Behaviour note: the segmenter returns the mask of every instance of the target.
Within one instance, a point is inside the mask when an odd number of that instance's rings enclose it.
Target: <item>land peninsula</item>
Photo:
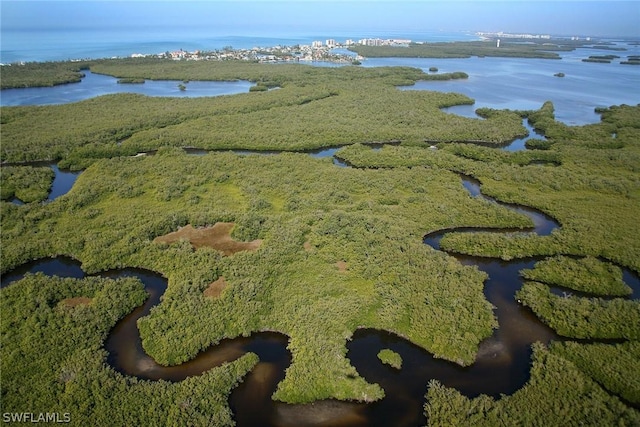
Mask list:
[[[441,358],[465,367],[475,362],[480,344],[499,326],[482,289],[486,273],[457,261],[451,253],[508,259],[534,257],[559,260],[539,265],[518,297],[547,324],[562,331],[565,342],[534,344],[529,382],[511,396],[470,398],[434,380],[425,391],[424,412],[430,425],[449,422],[480,425],[565,422],[632,425],[640,423],[638,382],[639,336],[627,327],[640,322],[638,300],[600,302],[587,296],[559,302],[545,287],[569,261],[559,257],[577,257],[609,283],[620,267],[636,275],[640,272],[640,232],[636,218],[639,201],[640,106],[615,106],[600,110],[602,122],[573,128],[555,120],[552,103],[530,111],[484,111],[484,119],[470,119],[441,112],[442,107],[474,103],[466,95],[397,90],[430,76],[414,68],[317,68],[293,64],[264,64],[241,62],[191,62],[143,58],[132,60],[97,61],[86,64],[92,71],[130,79],[222,80],[245,79],[279,90],[200,99],[167,99],[125,94],[103,96],[73,104],[37,107],[2,107],[2,160],[15,169],[2,168],[2,188],[9,182],[13,192],[50,185],[51,175],[31,172],[30,162],[46,160],[83,171],[70,193],[52,202],[20,205],[2,201],[1,269],[3,274],[31,260],[64,255],[79,261],[89,274],[132,266],[161,274],[169,282],[160,302],[137,322],[144,350],[160,364],[179,365],[220,340],[271,330],[287,335],[291,362],[272,399],[300,405],[326,399],[369,402],[384,398],[384,389],[362,377],[347,357],[347,345],[356,331],[366,328],[391,332]],[[99,278],[63,279],[35,273],[2,289],[2,387],[4,411],[22,411],[24,401],[33,402],[33,411],[71,411],[74,423],[169,422],[199,425],[232,425],[228,394],[258,362],[252,353],[180,382],[141,380],[118,373],[108,364],[104,341],[117,321],[143,302],[146,295],[139,280]],[[450,233],[442,239],[443,252],[423,244],[423,236],[438,230],[478,227],[527,231],[530,219],[499,204],[470,196],[461,185],[460,173],[480,180],[483,192],[503,202],[534,207],[562,224],[547,237],[531,233]],[[219,223],[233,223],[229,237],[238,242],[262,241],[259,246],[227,254],[214,246],[197,247],[181,237],[164,243],[155,240],[190,226],[201,230]],[[480,140],[501,144],[523,134],[525,118],[549,140],[544,149],[509,153],[493,148],[451,141]],[[313,159],[303,150],[340,145],[337,155],[352,167],[339,168],[328,159]],[[46,79],[67,65],[29,64],[28,68]],[[183,146],[211,150],[204,156],[187,155]],[[591,328],[584,317],[593,311],[603,328]],[[110,416],[114,404],[121,408],[119,418]],[[394,141],[377,150],[367,144]],[[280,150],[280,155],[259,155],[266,150]],[[255,154],[238,154],[232,150],[255,150]]]
[[[578,48],[591,48],[625,50],[613,47],[608,43],[598,45],[591,39],[580,39],[553,38],[546,36],[493,34],[480,33],[481,41],[425,43],[408,40],[374,39],[348,40],[342,43],[331,40],[314,42],[311,46],[299,45],[289,46],[257,47],[250,49],[234,49],[231,45],[222,49],[188,52],[183,50],[153,54],[132,54],[130,58],[84,59],[57,62],[1,64],[2,77],[0,88],[42,87],[79,82],[83,76],[82,70],[92,69],[95,73],[104,63],[111,69],[107,73],[118,77],[121,83],[144,83],[144,78],[137,75],[130,75],[113,70],[120,64],[139,63],[156,64],[162,71],[167,60],[182,62],[281,63],[309,63],[317,61],[343,64],[360,65],[365,58],[386,57],[443,58],[465,58],[476,56],[561,59],[557,52],[573,51]],[[194,75],[193,80],[215,80],[224,78],[207,72],[196,75],[187,71],[185,75]],[[464,78],[465,74],[461,72],[456,75],[448,74],[438,74],[431,77],[439,79]],[[173,79],[172,74],[147,73],[151,79]],[[634,56],[619,60],[621,64],[636,64],[639,60]],[[602,61],[600,57],[589,56],[584,62]],[[621,57],[609,54],[604,60],[609,61]],[[339,49],[352,51],[352,55],[344,53]],[[507,37],[501,45],[500,37]]]

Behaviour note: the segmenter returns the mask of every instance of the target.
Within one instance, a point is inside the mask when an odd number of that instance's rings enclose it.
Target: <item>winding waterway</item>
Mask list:
[[[331,158],[334,165],[341,167],[349,167],[348,163],[336,156],[337,151],[342,147],[327,147],[315,150],[299,151],[278,151],[268,150],[264,151],[248,150],[207,150],[189,147],[185,147],[184,150],[188,155],[201,156],[206,155],[212,152],[225,151],[230,151],[239,155],[276,155],[288,152],[303,153],[315,158]],[[54,172],[54,179],[47,201],[52,201],[68,193],[71,189],[80,175],[82,171],[75,171],[61,170],[55,163],[45,162],[32,162],[23,165],[36,166],[43,166],[50,167]],[[519,145],[520,149],[524,149],[524,143],[527,138],[520,138],[515,140],[503,149],[515,151]],[[374,150],[379,150],[385,145],[398,145],[398,140],[386,143],[372,143],[366,144]],[[15,197],[9,201],[18,205],[23,205],[22,201]],[[156,151],[152,151],[147,153],[140,153],[146,155],[153,155]]]
[[[538,341],[545,343],[561,338],[538,320],[532,312],[515,301],[514,294],[523,285],[519,270],[533,267],[537,259],[524,259],[508,261],[451,254],[463,264],[474,265],[489,275],[484,288],[485,297],[494,305],[499,325],[492,336],[481,343],[475,363],[467,367],[433,357],[430,353],[391,333],[367,329],[357,330],[347,345],[347,357],[365,379],[379,384],[384,388],[387,398],[372,404],[363,404],[326,401],[310,405],[289,405],[273,402],[270,398],[291,361],[291,356],[287,349],[288,337],[274,332],[259,332],[251,336],[225,340],[201,353],[194,359],[181,365],[170,367],[160,366],[143,351],[137,324],[138,319],[149,314],[150,309],[158,304],[167,286],[167,280],[156,273],[137,269],[126,269],[101,273],[105,278],[136,277],[142,281],[150,297],[144,303],[118,322],[104,343],[108,353],[107,362],[115,369],[125,374],[143,379],[178,381],[204,372],[225,362],[234,360],[250,351],[259,355],[260,363],[231,394],[230,403],[238,426],[274,425],[416,426],[425,424],[423,412],[424,394],[430,380],[435,379],[469,397],[485,394],[496,397],[514,393],[528,381],[532,343]],[[30,263],[2,276],[2,288],[20,279],[27,273],[43,272],[48,275],[79,278],[84,277],[79,262],[60,257]],[[481,197],[528,216],[536,225],[526,232],[548,235],[559,226],[552,218],[532,208],[501,203],[482,194],[479,182],[467,176],[461,176],[463,185],[472,197]],[[424,238],[424,243],[439,251],[441,237],[450,232],[474,232],[481,231],[504,232],[513,230],[481,228],[458,228],[431,233]],[[380,362],[376,354],[385,347],[401,355],[403,362],[402,370],[396,370]],[[640,297],[640,279],[625,268],[624,279],[633,289],[633,298]]]
[[[526,135],[517,138],[499,147],[506,151],[513,152],[526,150],[525,142],[531,138],[546,140],[545,136],[534,129],[526,118],[522,120],[522,124],[526,131]],[[457,115],[468,118],[479,119],[483,119],[475,113],[479,106],[475,105],[460,105],[443,108],[442,111],[451,114]],[[493,143],[488,143],[487,146],[496,147],[497,145]]]
[[[26,165],[37,167],[50,167],[54,173],[54,179],[51,185],[51,189],[47,198],[48,203],[68,193],[75,183],[82,171],[61,170],[57,164],[49,162],[33,162]],[[19,199],[15,197],[9,201],[15,204],[20,205],[25,204]]]

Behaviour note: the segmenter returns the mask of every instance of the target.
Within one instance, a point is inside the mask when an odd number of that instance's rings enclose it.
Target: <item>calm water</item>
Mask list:
[[[530,138],[546,140],[545,136],[537,132],[529,123],[527,119],[523,119],[522,124],[527,131],[527,135],[521,138],[517,138],[502,148],[506,151],[514,152],[519,151],[526,150],[525,142]],[[460,105],[458,106],[450,107],[442,109],[444,111],[448,113],[458,115],[469,118],[482,119],[481,117],[477,115],[475,111],[478,107],[475,105]]]
[[[499,326],[492,336],[481,343],[476,360],[471,366],[463,367],[434,357],[426,351],[395,335],[382,331],[362,329],[355,332],[352,340],[347,343],[347,357],[365,379],[378,383],[384,388],[387,397],[370,405],[329,401],[308,405],[287,405],[273,402],[270,397],[291,361],[285,336],[273,333],[258,333],[249,337],[225,340],[201,353],[195,359],[178,366],[164,367],[157,364],[143,351],[137,326],[138,319],[149,314],[150,309],[159,303],[167,285],[167,280],[154,273],[142,270],[128,269],[103,273],[107,277],[139,277],[150,295],[146,302],[116,324],[104,344],[109,354],[107,361],[118,371],[143,379],[179,381],[239,357],[249,351],[259,354],[260,362],[241,385],[232,392],[230,403],[238,426],[264,426],[314,425],[321,420],[323,425],[364,426],[414,426],[426,424],[423,412],[424,393],[430,380],[435,379],[469,397],[485,394],[498,398],[503,394],[513,394],[529,380],[531,344],[537,341],[545,343],[560,338],[528,309],[516,303],[514,296],[522,284],[519,270],[532,268],[536,260],[532,259],[505,261],[494,259],[453,255],[462,263],[476,266],[489,275],[483,290],[487,299],[494,307]],[[28,272],[79,278],[84,276],[78,262],[64,258],[57,258],[28,263],[2,277],[1,286],[4,287],[21,278]],[[531,231],[541,235],[549,235],[558,225],[553,219],[534,209],[500,203],[507,208],[514,209],[530,217],[536,225]],[[380,363],[376,355],[383,348],[391,349],[401,355],[404,364],[400,371]],[[494,203],[499,203],[483,195],[478,181],[462,176],[462,183],[472,196],[485,198]],[[425,237],[425,243],[438,250],[441,236],[452,231],[470,232],[480,230],[468,228],[434,233]],[[624,280],[634,288],[634,298],[638,297],[640,281],[636,275],[626,270]]]
[[[82,171],[75,171],[61,170],[56,164],[48,163],[43,163],[54,171],[54,179],[47,201],[52,201],[68,193],[72,188]],[[339,147],[331,147],[322,149],[305,151],[305,153],[314,158],[332,158],[333,164],[339,167],[348,167],[347,163],[336,157],[335,154],[339,149]],[[240,155],[276,155],[282,153],[281,151],[263,151],[241,150],[221,150],[224,151],[231,151]],[[198,149],[185,148],[185,152],[191,155],[199,156],[208,154],[211,151]],[[11,202],[18,205],[23,205],[22,201],[14,197]],[[39,161],[33,165],[42,165]],[[374,144],[374,146],[380,146],[384,144]],[[147,154],[153,154],[152,152]]]
[[[181,81],[163,80],[158,81],[148,80],[143,84],[119,84],[118,79],[110,76],[95,74],[87,70],[81,82],[42,88],[30,88],[8,89],[0,91],[0,106],[9,106],[42,105],[62,104],[80,101],[102,95],[118,93],[136,93],[149,96],[166,97],[199,97],[228,95],[240,93],[247,93],[253,84],[247,81],[227,81],[223,82],[207,81],[194,81],[185,83]],[[185,85],[187,89],[183,91],[178,88],[179,83]]]
[[[333,425],[417,426],[425,423],[422,406],[428,380],[435,378],[469,396],[510,394],[524,385],[529,377],[530,345],[534,340],[547,341],[558,338],[529,311],[516,303],[513,296],[522,283],[518,273],[523,268],[531,268],[535,259],[504,261],[458,256],[460,262],[477,267],[490,275],[485,284],[485,296],[494,305],[500,328],[481,345],[476,364],[466,368],[434,358],[427,352],[392,334],[380,331],[358,330],[348,345],[348,356],[360,374],[370,381],[380,383],[389,397],[372,405],[320,401],[316,406],[275,404],[269,399],[290,361],[286,340],[282,335],[257,334],[249,338],[225,341],[187,364],[172,368],[160,368],[142,351],[135,321],[157,303],[166,286],[165,279],[151,273],[130,270],[110,273],[112,277],[134,274],[142,279],[152,295],[147,302],[120,322],[106,342],[110,363],[120,371],[143,378],[177,380],[201,372],[223,360],[232,360],[247,351],[258,352],[261,362],[242,385],[233,391],[230,402],[239,426],[266,425],[305,425],[311,413]],[[562,54],[563,60],[484,58],[456,59],[369,59],[362,64],[367,67],[395,65],[412,66],[426,69],[435,65],[442,72],[463,71],[470,75],[469,80],[445,82],[419,82],[408,90],[432,90],[463,93],[477,100],[473,107],[456,107],[451,113],[475,118],[475,107],[538,109],[547,99],[555,103],[557,119],[572,125],[596,122],[600,117],[594,113],[594,107],[640,103],[640,68],[616,64],[587,64],[579,60],[590,55],[607,54],[611,51],[582,50]],[[178,82],[147,82],[143,85],[118,85],[115,78],[88,73],[82,83],[65,85],[54,88],[27,89],[0,92],[1,105],[40,105],[73,102],[109,93],[132,92],[155,96],[210,96],[248,91],[248,82],[221,83],[220,87],[212,89],[209,83],[190,82],[182,94],[177,88]],[[13,46],[11,40],[2,40],[1,61],[57,59],[127,55],[136,52],[153,53],[182,48],[189,50],[211,46],[204,36],[194,42],[162,40],[160,33],[143,42],[127,43],[125,35],[117,44],[112,41],[100,42],[100,37],[77,41],[66,54],[53,47],[66,40],[32,36],[21,46]],[[83,273],[76,262],[59,258],[26,265],[1,277],[3,287],[27,272],[43,271],[51,275],[83,277]],[[308,43],[329,37],[311,37],[258,40],[254,37],[215,38],[219,46],[250,47],[261,45]],[[522,207],[507,206],[531,217],[536,225],[535,231],[541,235],[550,234],[557,225],[542,213]],[[403,368],[399,372],[379,362],[376,355],[381,348],[390,348],[403,356]],[[57,170],[54,191],[65,194],[76,177]],[[472,195],[482,197],[477,183],[463,177],[463,184]],[[625,269],[625,281],[634,286],[634,298],[638,296],[638,277]],[[439,249],[439,240],[446,231],[426,237],[425,243]],[[320,157],[333,156],[336,149],[328,149],[312,154]],[[629,51],[615,54],[624,55],[640,54],[638,47],[629,47]],[[566,73],[564,78],[553,77],[556,72]]]
[[[82,171],[77,171],[61,170],[55,163],[41,162],[35,162],[31,165],[41,167],[50,167],[54,172],[54,179],[51,186],[51,190],[47,198],[47,201],[52,201],[68,193],[75,183]],[[21,205],[24,203],[17,198],[13,198],[11,201],[16,204]]]
[[[545,101],[553,101],[557,119],[569,125],[580,125],[598,122],[600,118],[594,108],[623,104],[635,105],[640,103],[640,66],[619,65],[618,60],[610,64],[585,63],[580,60],[591,55],[611,54],[610,50],[578,49],[574,52],[562,53],[562,60],[503,58],[431,59],[405,58],[376,58],[364,60],[363,67],[390,66],[408,66],[421,68],[427,72],[430,67],[435,66],[442,72],[465,71],[470,79],[438,82],[421,81],[402,90],[426,90],[463,93],[477,101],[471,109],[486,107],[500,109],[539,109]],[[105,94],[126,92],[139,93],[151,96],[174,96],[187,97],[214,96],[247,92],[251,84],[245,81],[229,82],[189,82],[186,91],[179,91],[177,81],[151,81],[138,85],[117,84],[117,79],[88,72],[82,82],[47,88],[13,89],[0,91],[0,105],[41,105],[73,102]],[[628,51],[615,53],[621,56],[640,55],[640,46],[621,44]],[[560,71],[566,74],[561,78],[553,76]]]
[[[364,38],[405,39],[434,42],[443,41],[459,41],[478,40],[477,36],[469,32],[415,31],[378,31],[342,30],[330,31],[299,28],[294,31],[275,29],[269,31],[269,35],[257,33],[255,28],[249,22],[245,29],[234,27],[232,32],[210,27],[199,27],[192,25],[177,27],[164,25],[160,27],[146,26],[138,26],[126,28],[100,28],[100,22],[94,27],[57,29],[37,28],[0,28],[0,62],[6,64],[23,61],[59,61],[90,58],[128,57],[135,53],[146,54],[156,54],[182,49],[187,51],[204,50],[218,50],[230,46],[237,49],[250,49],[256,47],[311,45],[313,41],[325,41],[330,38],[342,43],[348,39],[358,40]]]
[[[395,58],[367,59],[362,64],[368,67],[387,65],[409,66],[422,68],[426,73],[431,66],[437,67],[440,73],[463,71],[469,75],[469,79],[437,82],[422,81],[403,90],[426,90],[463,93],[476,101],[474,108],[488,107],[498,109],[539,109],[545,101],[553,101],[557,119],[569,125],[580,125],[598,122],[601,118],[594,111],[596,107],[606,107],[623,104],[636,105],[640,103],[640,66],[619,65],[620,59],[608,64],[585,63],[580,60],[592,55],[616,54],[620,56],[640,55],[640,47],[621,44],[628,51],[622,52],[613,52],[605,50],[585,49],[561,53],[562,59],[556,60],[510,58],[428,59]],[[566,73],[564,78],[554,77],[558,72]]]
[[[81,172],[79,171],[72,171],[60,170],[57,165],[51,165],[51,167],[54,171],[55,175],[54,180],[52,184],[52,188],[47,200],[52,201],[70,191]]]

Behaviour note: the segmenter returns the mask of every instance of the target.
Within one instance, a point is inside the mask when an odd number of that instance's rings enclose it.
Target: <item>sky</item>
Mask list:
[[[626,1],[584,1],[504,0],[500,1],[480,0],[472,1],[452,0],[394,1],[358,0],[336,1],[303,0],[293,1],[239,0],[229,1],[147,1],[143,0],[113,1],[79,0],[71,1],[0,0],[0,24],[4,30],[23,29],[50,29],[87,28],[97,24],[113,28],[173,26],[187,25],[215,27],[232,35],[251,27],[257,33],[304,31],[396,31],[406,33],[414,31],[473,31],[531,33],[541,34],[640,37],[640,0]]]

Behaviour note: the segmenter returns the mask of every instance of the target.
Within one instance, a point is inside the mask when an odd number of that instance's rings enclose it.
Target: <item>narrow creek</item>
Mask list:
[[[435,357],[425,350],[392,333],[368,329],[357,330],[347,345],[347,356],[360,374],[368,381],[380,384],[388,397],[372,404],[324,401],[309,405],[289,405],[273,402],[271,397],[291,361],[291,355],[287,349],[288,339],[285,335],[271,332],[258,332],[249,337],[225,340],[201,353],[194,359],[181,365],[170,367],[160,366],[143,351],[136,321],[158,303],[167,286],[166,279],[155,273],[137,269],[127,269],[102,273],[104,277],[138,277],[150,295],[144,304],[119,321],[104,342],[108,353],[107,362],[117,371],[143,379],[177,381],[202,373],[225,362],[234,360],[250,351],[258,355],[261,361],[230,396],[230,404],[238,426],[272,425],[417,426],[426,422],[423,412],[424,396],[430,380],[435,379],[469,397],[485,394],[496,397],[514,393],[528,381],[532,343],[561,339],[529,310],[515,301],[514,295],[523,283],[518,271],[532,267],[538,259],[522,259],[509,261],[452,254],[462,264],[475,266],[488,274],[484,289],[485,296],[494,306],[499,325],[492,336],[481,343],[475,363],[467,368]],[[61,257],[28,263],[2,276],[2,288],[30,273],[41,272],[45,274],[81,278],[85,275],[76,261]],[[535,209],[501,203],[482,194],[479,181],[461,175],[462,183],[472,197],[481,197],[528,216],[536,224],[531,230],[518,230],[546,236],[559,226],[553,219]],[[424,243],[440,251],[440,239],[448,232],[475,232],[480,231],[503,232],[512,230],[481,228],[458,228],[434,232],[424,237]],[[377,356],[380,349],[391,349],[402,356],[403,368],[397,370],[381,363]],[[640,286],[637,276],[625,269],[625,281],[634,288],[634,298],[638,298]]]
[[[539,132],[530,124],[528,119],[524,118],[522,121],[522,126],[526,129],[526,134],[520,137],[517,137],[503,144],[485,143],[478,141],[460,141],[460,142],[491,147],[498,147],[505,151],[514,152],[526,150],[526,141],[530,139],[537,139],[546,140],[547,138]],[[450,107],[442,108],[442,111],[447,113],[478,120],[486,120],[476,113],[477,106],[475,105],[458,105]]]
[[[46,200],[48,202],[52,201],[59,197],[64,195],[70,191],[81,172],[82,171],[73,171],[60,169],[56,163],[50,162],[31,162],[24,165],[35,167],[48,167],[52,169],[54,173],[54,179],[51,185],[51,188]],[[23,201],[15,197],[8,201],[17,205],[24,205]]]
[[[314,150],[300,151],[268,151],[246,150],[207,150],[188,147],[182,148],[188,155],[201,156],[214,152],[232,152],[239,155],[277,155],[286,152],[303,153],[315,158],[332,158],[333,164],[339,167],[348,167],[347,163],[335,156],[335,153],[342,147],[328,147]],[[69,192],[82,172],[60,169],[56,163],[46,162],[30,162],[22,164],[15,164],[7,163],[6,166],[17,166],[50,167],[54,172],[54,178],[49,195],[46,200],[48,202],[52,201],[64,195]],[[379,150],[386,143],[373,143],[368,145],[375,150]],[[8,201],[19,206],[25,204],[19,199],[15,197]],[[154,155],[156,151],[151,151],[146,153],[140,153],[146,155]],[[392,142],[391,144],[396,144],[396,142]]]
[[[350,165],[345,161],[336,156],[336,152],[342,147],[340,145],[335,147],[326,147],[318,149],[298,151],[284,151],[266,150],[262,151],[254,150],[231,150],[227,149],[213,150],[209,150],[191,147],[183,147],[183,149],[188,155],[197,156],[203,156],[213,152],[232,152],[239,155],[276,155],[284,153],[303,153],[315,158],[331,158],[334,165],[341,167],[349,167]],[[48,202],[52,201],[64,195],[69,192],[82,172],[83,171],[73,171],[60,169],[56,163],[43,161],[45,162],[36,161],[22,164],[15,164],[7,163],[6,166],[17,166],[50,167],[54,172],[54,180],[52,184],[50,192],[46,200]],[[388,142],[370,143],[365,144],[375,151],[381,150],[384,145],[399,145],[401,141],[392,141]],[[517,149],[524,149],[524,143],[527,138],[522,138],[513,141],[505,148],[514,151]],[[15,197],[9,202],[19,205],[24,205],[22,201]],[[138,154],[139,155],[155,155],[156,150]],[[465,188],[469,186],[464,182]]]

